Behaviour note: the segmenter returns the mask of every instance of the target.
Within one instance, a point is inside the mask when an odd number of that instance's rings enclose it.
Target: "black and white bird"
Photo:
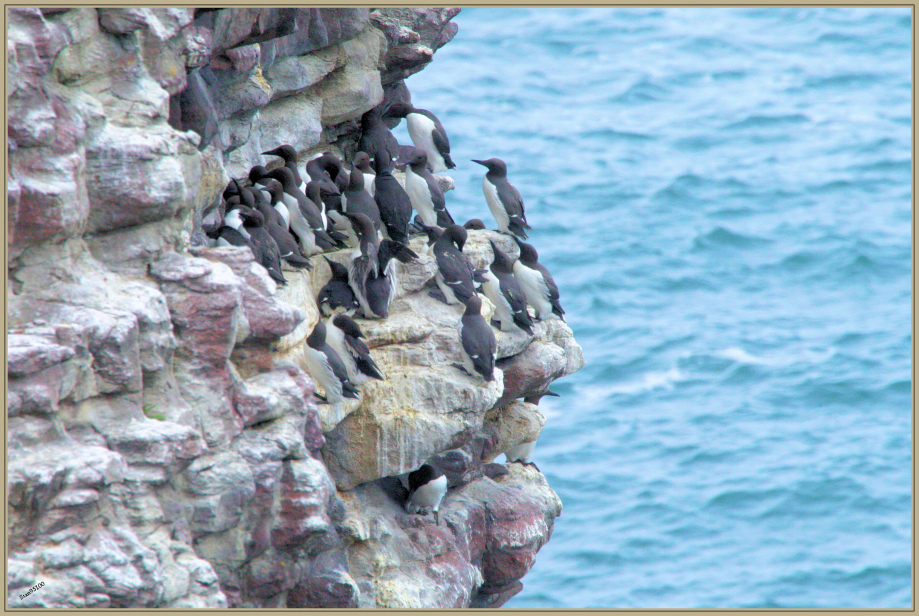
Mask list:
[[[333,404],[341,402],[346,398],[357,399],[359,392],[349,379],[346,367],[339,355],[326,341],[326,327],[320,318],[307,338],[304,356],[307,372],[325,390],[325,402]]]
[[[432,251],[436,261],[437,267],[435,274],[435,280],[445,299],[448,304],[465,304],[469,298],[475,295],[475,284],[473,279],[474,267],[462,250],[467,238],[467,231],[459,225],[449,225],[440,235],[433,245]]]
[[[466,301],[466,308],[460,322],[461,355],[463,360],[462,366],[454,364],[456,367],[464,369],[470,375],[478,374],[487,382],[494,380],[494,375],[497,345],[496,337],[491,327],[481,314],[482,301],[476,294]]]
[[[337,352],[343,361],[347,369],[349,378],[352,383],[360,384],[370,379],[385,380],[380,368],[374,361],[366,344],[361,340],[364,336],[356,322],[345,314],[338,314],[330,319],[327,326],[327,341]]]
[[[527,303],[535,309],[536,320],[551,319],[559,319],[564,321],[564,312],[559,301],[560,297],[558,288],[553,278],[546,268],[538,262],[538,253],[534,246],[514,238],[520,249],[520,258],[514,262],[513,271],[526,297]]]
[[[223,225],[216,230],[211,236],[215,239],[215,247],[222,247],[233,246],[240,247],[249,247],[251,251],[255,254],[255,252],[249,241],[237,230],[231,226]]]
[[[327,317],[341,313],[353,316],[360,306],[348,282],[348,271],[346,266],[331,260],[324,256],[323,258],[328,262],[331,272],[331,278],[320,290],[316,301],[322,314]]]
[[[275,241],[279,249],[279,254],[282,259],[293,267],[300,268],[313,269],[310,261],[301,254],[297,242],[287,229],[283,225],[283,220],[278,212],[272,207],[265,203],[258,203],[256,210],[263,215],[263,227]]]
[[[379,150],[375,153],[374,166],[376,173],[374,198],[378,206],[381,220],[390,239],[405,245],[408,240],[407,232],[412,210],[412,202],[404,189],[391,173],[393,166],[385,150]]]
[[[492,158],[487,160],[475,160],[471,161],[485,166],[488,170],[483,181],[483,190],[486,201],[497,222],[500,231],[527,239],[525,229],[531,229],[526,221],[523,200],[519,192],[507,179],[507,173],[506,164],[501,159]]]
[[[509,332],[515,326],[533,336],[532,320],[527,311],[526,297],[513,272],[514,259],[505,253],[495,244],[493,240],[489,240],[495,257],[488,270],[484,274],[485,281],[482,285],[482,290],[495,306],[495,318],[499,323],[500,331]]]
[[[280,156],[284,161],[284,166],[291,170],[294,176],[295,181],[300,190],[305,190],[305,184],[298,168],[298,157],[295,148],[288,144],[284,144],[276,148],[268,151],[260,153],[263,155]]]
[[[378,204],[366,189],[365,182],[366,176],[358,171],[350,175],[348,186],[342,195],[342,204],[344,212],[356,213],[360,213],[368,216],[374,224],[377,230],[381,230],[383,225]],[[335,218],[336,225],[342,225],[343,223],[337,220],[337,215]]]
[[[281,270],[280,252],[276,242],[263,227],[264,219],[260,212],[243,206],[238,208],[243,227],[248,235],[248,240],[253,250],[256,262],[260,263],[267,271],[270,277],[281,286],[286,285],[286,281]]]
[[[397,160],[400,152],[398,142],[393,134],[385,124],[382,118],[382,106],[377,106],[363,114],[361,121],[361,135],[358,145],[358,149],[376,157],[378,152],[386,152],[390,160]]]
[[[372,221],[366,215],[346,213],[358,237],[359,247],[352,255],[348,268],[349,283],[360,305],[364,318],[387,318],[389,307],[394,299],[397,285],[396,274],[393,257],[404,263],[417,259],[417,255],[403,244],[387,239],[380,240]]]
[[[450,146],[448,137],[441,123],[435,115],[428,110],[416,108],[407,103],[397,103],[390,106],[386,115],[393,118],[405,118],[409,134],[415,147],[424,151],[427,156],[427,162],[432,172],[436,173],[455,168],[455,165],[450,157]]]
[[[290,228],[298,237],[302,254],[309,256],[324,251],[338,248],[337,244],[328,234],[325,229],[325,224],[318,206],[311,200],[297,187],[291,171],[285,167],[279,167],[268,173],[268,177],[278,180],[282,185],[284,192],[282,197],[288,209],[290,216]]]
[[[340,192],[348,185],[350,173],[345,169],[341,160],[332,151],[326,151],[316,159],[322,167],[328,174]]]
[[[409,195],[412,205],[426,225],[432,226],[437,225],[444,228],[455,223],[446,208],[444,195],[436,179],[427,168],[427,156],[423,150],[416,148],[405,169],[405,191]]]
[[[447,490],[448,484],[446,476],[429,464],[423,464],[420,468],[410,473],[408,479],[409,495],[405,505],[406,510],[410,513],[418,513],[425,514],[433,512],[435,517],[435,521],[439,526],[439,508]]]
[[[535,448],[536,440],[533,440],[510,447],[505,452],[506,459],[507,463],[521,462],[524,465],[532,466],[539,470],[535,463],[531,461],[532,455]],[[549,390],[546,390],[541,393],[524,398],[525,402],[538,406],[540,399],[545,396],[558,396],[558,394]]]
[[[364,187],[373,197],[374,193],[374,185],[375,173],[370,164],[370,158],[367,153],[362,151],[356,153],[353,160],[352,174],[355,168],[357,169],[364,175]]]

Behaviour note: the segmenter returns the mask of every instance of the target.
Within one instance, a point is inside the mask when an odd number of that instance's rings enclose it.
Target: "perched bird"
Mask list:
[[[486,280],[482,286],[483,293],[490,299],[495,306],[495,317],[499,324],[501,331],[510,331],[514,325],[533,336],[532,321],[526,309],[526,297],[513,273],[513,259],[498,248],[494,241],[489,240],[494,254],[494,259],[489,269],[484,275]]]
[[[381,107],[377,106],[363,114],[361,121],[361,135],[358,145],[358,149],[376,157],[378,152],[386,152],[390,161],[398,159],[400,150],[397,140],[383,121]]]
[[[329,281],[320,289],[317,299],[318,306],[322,314],[327,317],[340,313],[353,316],[360,306],[348,282],[348,272],[345,266],[329,259],[324,256],[323,258],[328,262],[332,275]]]
[[[381,218],[379,206],[375,200],[365,189],[365,177],[363,173],[358,172],[350,174],[349,183],[342,196],[342,204],[345,212],[366,214],[374,224],[377,230],[382,229],[383,225]]]
[[[495,158],[482,161],[478,160],[471,161],[486,166],[488,170],[483,181],[483,191],[488,205],[498,224],[499,230],[526,239],[527,237],[525,229],[531,229],[526,221],[523,201],[519,192],[507,179],[507,171],[505,163],[501,159]]]
[[[270,277],[280,285],[286,285],[286,280],[281,272],[280,253],[277,244],[271,236],[263,227],[264,219],[261,213],[247,207],[241,207],[239,210],[243,228],[249,235],[248,239],[253,250],[256,262],[260,263],[267,271]]]
[[[364,337],[357,323],[350,317],[344,314],[338,314],[329,320],[327,328],[327,341],[337,352],[343,361],[347,369],[349,378],[356,385],[367,381],[371,378],[379,380],[386,380],[381,371],[370,355],[370,351],[366,344],[360,339]]]
[[[296,185],[292,173],[285,167],[280,167],[269,172],[268,177],[278,180],[282,185],[284,192],[282,197],[290,214],[290,228],[298,237],[302,253],[306,256],[315,254],[322,251],[336,249],[338,246],[325,230],[325,225],[317,205],[304,194]]]
[[[444,195],[437,181],[426,166],[427,156],[423,150],[416,149],[414,155],[409,160],[405,170],[405,191],[409,195],[412,205],[421,217],[424,223],[430,226],[437,225],[445,227],[455,223],[446,208]]]
[[[409,495],[405,507],[409,513],[419,513],[426,514],[433,511],[435,517],[435,521],[439,526],[439,510],[442,500],[446,493],[448,484],[446,476],[429,464],[423,464],[420,468],[410,473],[408,477],[409,489]]]
[[[311,263],[301,254],[296,241],[286,228],[282,226],[283,220],[275,209],[264,203],[259,203],[256,209],[264,218],[263,226],[278,246],[280,258],[295,268],[313,269]]]
[[[535,248],[531,245],[514,238],[520,249],[520,256],[513,266],[513,272],[519,283],[526,297],[527,302],[534,308],[537,320],[548,319],[560,319],[564,321],[564,311],[560,304],[559,290],[553,278],[546,268],[538,262],[538,254]]]
[[[394,118],[405,118],[409,134],[415,147],[424,151],[427,156],[427,163],[434,173],[438,173],[448,169],[454,169],[455,165],[450,157],[450,146],[448,137],[442,125],[436,116],[428,110],[416,108],[407,103],[396,103],[389,107],[386,116]]]
[[[349,184],[349,172],[345,169],[341,160],[331,151],[325,151],[317,160],[322,167],[328,174],[340,192]]]
[[[325,391],[324,402],[333,403],[341,402],[346,398],[357,399],[359,392],[349,379],[346,367],[339,355],[326,341],[326,327],[320,319],[307,338],[304,357],[307,371]]]
[[[481,314],[482,301],[476,294],[466,301],[466,309],[461,319],[460,333],[462,365],[454,364],[455,367],[463,369],[470,375],[479,374],[486,382],[494,380],[494,374],[497,345],[496,337],[490,326]]]
[[[364,187],[373,197],[375,188],[374,185],[375,173],[370,164],[370,156],[365,152],[357,152],[354,158],[352,171],[357,168],[364,176]]]
[[[326,211],[330,208],[340,210],[340,191],[336,183],[326,169],[321,157],[310,160],[306,163],[305,170],[309,177],[309,182],[316,182],[319,186],[320,190],[321,200],[316,202],[317,206],[321,206],[321,202],[326,204]]]
[[[298,159],[296,151],[294,147],[288,144],[284,144],[274,149],[260,153],[266,155],[279,156],[285,161],[284,166],[291,170],[294,176],[294,179],[297,185],[302,191],[306,188],[298,168]]]
[[[359,247],[352,255],[348,268],[349,283],[360,305],[364,318],[386,318],[396,290],[396,273],[392,258],[396,258],[405,263],[417,259],[417,255],[412,251],[403,245],[388,239],[380,240],[372,221],[366,215],[346,213],[345,216],[351,221],[359,240]]]
[[[468,230],[485,230],[486,228],[484,223],[479,219],[469,219],[463,226]]]
[[[320,184],[312,180],[306,185],[306,197],[310,201],[320,210],[320,214],[327,233],[337,247],[342,248],[346,247],[347,236],[333,229],[336,217],[342,218],[341,204],[341,200],[334,200],[330,198],[324,199],[321,194]],[[331,204],[332,207],[326,207]],[[350,222],[347,227],[350,228]]]
[[[390,238],[404,245],[408,241],[407,230],[412,210],[412,203],[407,193],[392,175],[392,163],[384,149],[375,153],[374,165],[376,172],[374,198],[378,206],[381,219]]]
[[[462,248],[467,238],[467,231],[459,225],[449,225],[435,242],[432,249],[437,265],[435,280],[445,299],[448,304],[466,304],[467,300],[476,294],[473,276],[474,268],[467,256],[462,253]]]
[[[220,247],[232,246],[243,247],[249,247],[252,251],[254,256],[255,252],[250,243],[239,231],[227,225],[223,225],[213,233],[212,237],[215,239],[215,246]]]
[[[532,466],[539,470],[535,463],[531,462],[531,458],[535,448],[536,440],[522,443],[507,449],[505,453],[507,463],[521,462],[524,465]],[[525,402],[535,405],[538,405],[542,397],[547,396],[558,396],[558,394],[549,390],[545,390],[544,392],[524,398]]]

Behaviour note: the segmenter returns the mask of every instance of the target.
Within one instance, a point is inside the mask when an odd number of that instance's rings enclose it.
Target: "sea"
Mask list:
[[[533,459],[563,502],[562,514],[509,608],[911,608],[911,398],[911,9],[894,7],[630,8],[465,8],[454,19],[460,30],[423,71],[407,79],[413,103],[438,115],[451,139],[456,189],[446,194],[448,209],[459,222],[478,217],[496,229],[480,187],[485,169],[470,160],[500,157],[524,199],[532,244],[558,284],[568,323],[584,351],[587,367],[551,385],[560,397],[543,399],[540,406],[547,419]],[[400,143],[411,143],[403,122],[395,131]]]

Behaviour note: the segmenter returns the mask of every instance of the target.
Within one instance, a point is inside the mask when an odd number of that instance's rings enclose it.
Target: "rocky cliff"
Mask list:
[[[403,78],[423,68],[457,30],[450,20],[459,9],[9,9],[8,358],[9,607],[497,607],[516,593],[561,510],[561,502],[533,467],[490,464],[501,451],[538,436],[544,420],[535,406],[515,400],[584,365],[580,350],[564,322],[539,323],[534,335],[499,333],[499,372],[489,387],[457,370],[459,310],[429,297],[434,267],[428,256],[400,268],[401,289],[387,321],[359,321],[387,380],[363,384],[361,399],[345,405],[318,405],[302,362],[303,341],[317,319],[316,292],[330,275],[325,260],[313,258],[314,270],[285,270],[289,285],[278,289],[246,248],[208,248],[199,226],[216,207],[226,182],[267,161],[258,152],[289,142],[304,156],[331,148],[347,156],[354,152],[361,114],[385,100],[409,100]],[[397,477],[426,462],[439,467],[450,480],[439,518],[403,512]],[[477,230],[464,249],[480,267],[487,263],[489,237],[516,254],[506,235]],[[344,262],[346,250],[328,257]]]

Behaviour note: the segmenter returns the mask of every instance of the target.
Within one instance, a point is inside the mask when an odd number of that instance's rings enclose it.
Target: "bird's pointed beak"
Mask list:
[[[262,152],[261,154],[264,155],[278,155],[279,148],[275,148],[275,149],[267,151]]]
[[[486,164],[480,160],[474,160],[474,159],[470,161],[473,162],[474,162],[484,166],[488,166]]]
[[[560,397],[560,394],[557,393],[550,390],[546,390],[543,395],[551,396],[556,397]]]

